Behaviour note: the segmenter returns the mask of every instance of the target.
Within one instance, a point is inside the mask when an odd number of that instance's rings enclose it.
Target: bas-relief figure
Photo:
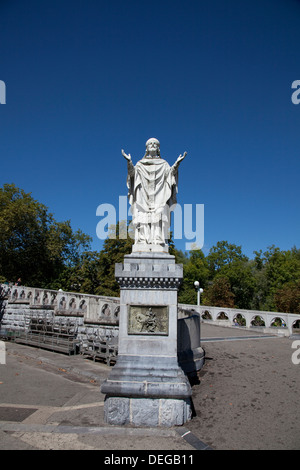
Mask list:
[[[168,335],[168,319],[169,321],[168,306],[154,306],[150,307],[146,306],[128,306],[128,334],[141,335],[145,334],[154,335]]]
[[[175,205],[177,201],[176,197],[178,189],[178,166],[185,157],[187,153],[181,154],[171,168],[167,162],[161,158],[160,151],[160,142],[155,138],[150,138],[146,143],[146,152],[143,158],[134,166],[132,162],[131,155],[126,153],[122,149],[122,154],[128,162],[128,171],[127,182],[129,202],[131,206],[132,218],[132,224],[134,228],[135,238],[135,246],[139,246],[141,251],[165,251],[168,246],[168,238],[170,223],[170,208]]]

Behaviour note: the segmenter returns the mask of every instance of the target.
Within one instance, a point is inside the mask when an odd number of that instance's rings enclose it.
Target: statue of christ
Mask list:
[[[132,224],[134,228],[135,238],[134,251],[168,251],[168,237],[170,225],[170,208],[174,206],[177,201],[176,197],[178,189],[178,169],[180,162],[186,157],[186,152],[178,157],[172,168],[160,155],[160,144],[157,139],[151,138],[146,143],[146,152],[143,158],[134,166],[132,162],[131,155],[126,153],[122,149],[122,154],[128,162],[128,173],[127,182],[129,202],[131,206],[132,218]]]

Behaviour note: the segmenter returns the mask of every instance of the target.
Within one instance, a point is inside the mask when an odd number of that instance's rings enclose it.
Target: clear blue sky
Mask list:
[[[0,0],[0,79],[6,83],[6,105],[0,105],[0,185],[13,182],[48,207],[58,221],[70,219],[74,230],[79,228],[93,237],[92,249],[101,249],[103,243],[96,237],[96,207],[104,202],[118,206],[118,196],[127,194],[126,182],[127,168],[121,149],[132,155],[134,163],[144,155],[145,143],[149,137],[157,137],[161,143],[161,154],[171,165],[184,150],[189,153],[180,168],[178,202],[182,204],[205,204],[204,253],[220,239],[242,246],[243,252],[251,258],[254,250],[264,249],[273,244],[284,250],[299,245],[300,221],[300,106],[292,103],[292,81],[300,79],[300,2],[295,0],[254,0],[246,2],[238,0],[105,0],[42,0]],[[176,247],[184,250],[185,241],[175,240]]]

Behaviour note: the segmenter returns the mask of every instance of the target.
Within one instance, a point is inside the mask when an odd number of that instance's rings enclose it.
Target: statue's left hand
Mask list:
[[[123,148],[122,151],[121,151],[124,158],[129,162],[131,161],[131,156],[129,153],[128,155],[124,152]]]
[[[187,152],[184,152],[184,153],[182,156],[181,153],[177,159],[177,162],[175,162],[179,164],[186,156],[187,154]]]

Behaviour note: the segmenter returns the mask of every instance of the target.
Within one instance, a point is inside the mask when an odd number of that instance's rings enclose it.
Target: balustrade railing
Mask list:
[[[117,325],[119,318],[119,297],[100,296],[56,290],[29,287],[25,286],[9,285],[1,284],[2,291],[6,291],[6,298],[9,304],[27,304],[34,308],[54,309],[56,315],[69,316],[82,316],[85,323],[98,324],[96,322]],[[242,326],[249,328],[259,327],[263,328],[279,328],[282,333],[290,336],[296,330],[300,330],[300,315],[289,313],[238,309],[200,305],[179,304],[179,317],[188,315],[188,312],[195,312],[199,313],[202,320],[222,324]]]

